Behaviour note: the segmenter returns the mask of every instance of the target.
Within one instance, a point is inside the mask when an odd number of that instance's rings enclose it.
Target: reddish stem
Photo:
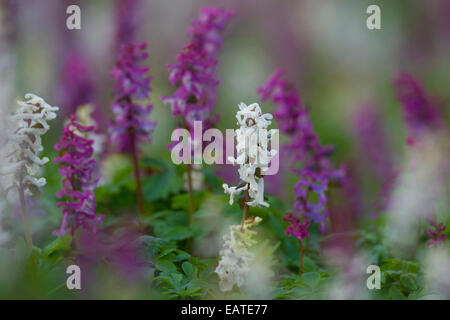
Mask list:
[[[416,242],[413,251],[412,255],[412,259],[415,259],[419,245],[421,233],[421,217],[419,217],[418,227],[417,231]]]
[[[135,134],[130,130],[129,129],[131,147],[132,157],[133,161],[134,173],[136,184],[137,199],[138,203],[139,214],[142,215],[145,213],[144,206],[143,196],[141,182],[139,167],[138,157],[137,153],[136,142]]]

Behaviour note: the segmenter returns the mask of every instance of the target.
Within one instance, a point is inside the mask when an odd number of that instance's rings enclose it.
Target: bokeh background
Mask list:
[[[400,105],[395,96],[393,81],[398,71],[407,71],[419,78],[433,101],[442,108],[442,116],[449,121],[450,55],[450,0],[410,1],[375,0],[319,0],[230,0],[224,1],[162,0],[69,1],[63,0],[1,0],[0,8],[2,41],[0,45],[0,64],[1,76],[0,103],[8,106],[29,91],[43,97],[50,103],[61,107],[61,112],[45,139],[45,156],[54,157],[53,146],[59,139],[65,119],[79,105],[93,102],[98,120],[105,131],[112,114],[111,109],[113,82],[109,75],[118,52],[119,44],[124,41],[148,42],[150,73],[153,79],[150,100],[154,107],[150,118],[158,123],[151,143],[143,146],[144,154],[170,161],[170,152],[167,148],[172,130],[177,127],[177,120],[172,116],[170,107],[162,103],[160,97],[170,95],[174,90],[168,80],[167,64],[174,62],[177,54],[188,41],[187,28],[204,5],[223,7],[234,11],[235,15],[225,34],[219,61],[218,76],[220,84],[213,113],[220,116],[219,129],[234,128],[237,104],[242,101],[248,103],[259,101],[256,88],[264,83],[275,69],[284,68],[288,79],[297,87],[303,104],[310,106],[312,121],[322,143],[336,146],[333,162],[346,164],[354,174],[357,192],[361,195],[366,209],[381,190],[382,181],[377,180],[377,173],[364,160],[365,152],[358,143],[354,119],[361,109],[369,105],[380,113],[381,125],[389,143],[390,157],[398,165],[404,161],[406,132]],[[40,239],[59,223],[60,213],[54,207],[54,199],[44,199],[37,216],[47,215],[53,226],[44,225],[43,219],[34,219],[34,228]],[[81,30],[67,30],[65,10],[70,3],[81,6]],[[368,30],[366,26],[366,7],[374,3],[381,7],[381,30]],[[280,188],[270,191],[292,204],[295,177],[287,175]],[[59,178],[56,174],[53,181],[51,177],[45,191],[49,194],[59,189]],[[261,103],[264,112],[273,112],[274,106],[270,103]],[[56,165],[48,164],[47,172],[56,171]],[[356,214],[369,215],[369,209]]]

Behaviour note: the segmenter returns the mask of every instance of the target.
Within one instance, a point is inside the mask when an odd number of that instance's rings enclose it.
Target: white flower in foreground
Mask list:
[[[221,259],[215,271],[218,275],[220,279],[220,288],[223,292],[232,290],[234,284],[241,288],[246,282],[246,277],[250,271],[250,267],[254,258],[254,253],[250,252],[249,248],[257,242],[253,238],[256,232],[249,229],[263,221],[260,217],[246,219],[242,230],[241,225],[234,225],[230,226],[230,231],[224,237],[224,245],[220,252]]]
[[[45,178],[36,178],[40,168],[50,160],[47,157],[39,158],[39,153],[43,150],[41,136],[47,132],[49,128],[47,121],[56,118],[57,107],[50,106],[41,98],[33,94],[26,94],[24,98],[28,101],[17,101],[19,108],[12,114],[7,117],[8,123],[7,142],[0,152],[1,166],[0,168],[1,190],[11,195],[11,192],[22,187],[26,195],[30,195],[46,184]]]
[[[233,203],[235,195],[247,190],[251,201],[246,204],[250,206],[270,206],[264,200],[264,173],[268,170],[270,161],[276,154],[277,150],[268,150],[268,143],[277,130],[273,130],[267,131],[267,127],[271,124],[272,114],[263,114],[259,105],[256,102],[248,106],[243,103],[239,103],[239,110],[236,115],[240,128],[236,130],[237,146],[236,144],[237,158],[229,157],[228,160],[234,164],[239,165],[238,173],[242,182],[237,186],[230,187],[226,184],[223,185],[224,192],[230,195],[230,204]]]

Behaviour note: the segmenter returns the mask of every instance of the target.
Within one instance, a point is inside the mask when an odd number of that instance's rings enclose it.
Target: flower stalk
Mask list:
[[[145,211],[139,166],[139,144],[141,140],[151,141],[150,133],[154,130],[156,123],[150,121],[148,117],[152,109],[152,105],[144,105],[134,102],[134,100],[147,100],[151,90],[150,85],[151,81],[151,77],[147,75],[149,68],[140,65],[140,62],[148,58],[148,54],[146,51],[147,44],[145,42],[140,44],[123,44],[119,56],[111,73],[111,76],[116,82],[114,89],[114,95],[115,99],[111,107],[115,114],[115,118],[110,125],[111,135],[111,143],[114,144],[119,151],[131,154],[136,185],[136,190],[139,215],[143,215]]]
[[[49,161],[48,157],[39,158],[39,154],[43,149],[41,136],[45,134],[50,128],[46,121],[56,119],[56,111],[60,108],[48,105],[42,98],[29,93],[25,95],[26,101],[17,101],[19,108],[7,118],[9,126],[7,136],[8,139],[6,144],[0,151],[2,165],[0,169],[0,189],[3,190],[12,202],[19,200],[24,227],[25,238],[28,246],[32,248],[32,240],[25,202],[25,196],[38,195],[42,186],[46,185],[46,178],[35,178],[41,167]]]

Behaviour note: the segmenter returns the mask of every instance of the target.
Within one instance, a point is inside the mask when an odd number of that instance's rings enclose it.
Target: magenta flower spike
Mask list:
[[[292,213],[288,213],[287,215],[282,218],[290,223],[286,230],[286,235],[290,235],[293,236],[299,240],[297,241],[301,241],[309,236],[309,232],[308,230],[310,223],[310,222],[306,217],[301,223],[301,218],[300,218],[296,216]]]
[[[403,113],[409,135],[408,140],[414,140],[418,134],[420,134],[425,130],[436,130],[441,124],[441,112],[430,100],[426,95],[424,90],[417,80],[409,73],[402,72],[398,74],[394,82],[396,92],[398,99],[402,105]]]
[[[79,227],[86,229],[92,232],[96,232],[104,216],[97,216],[95,208],[95,199],[94,190],[98,181],[93,175],[95,168],[95,161],[92,157],[93,153],[93,140],[86,139],[83,135],[95,129],[92,126],[88,127],[80,125],[76,120],[76,118],[73,114],[65,127],[61,141],[55,145],[55,149],[59,152],[60,156],[54,159],[54,163],[59,164],[59,170],[62,180],[63,189],[57,192],[56,197],[61,200],[58,204],[58,208],[63,207],[62,211],[63,217],[61,227],[53,232],[55,235],[60,236],[67,233],[74,234]]]
[[[79,106],[85,104],[95,102],[95,88],[91,76],[88,63],[81,53],[72,52],[65,58],[62,73],[61,83],[62,83],[60,94],[61,105],[65,106],[63,112],[67,115],[74,113]]]
[[[143,106],[133,100],[147,100],[151,91],[150,87],[151,77],[147,76],[148,68],[138,65],[149,56],[145,50],[147,43],[142,43],[138,45],[134,44],[126,44],[122,45],[120,54],[111,73],[111,77],[116,81],[114,88],[114,101],[111,106],[112,109],[115,114],[115,118],[110,125],[111,133],[110,142],[116,146],[119,151],[126,152],[131,152],[132,144],[132,139],[136,139],[135,143],[137,149],[141,140],[151,141],[150,133],[154,130],[156,124],[147,119],[152,109],[152,105]]]
[[[309,116],[309,110],[305,107],[301,105],[301,101],[295,88],[283,78],[284,70],[280,69],[275,72],[272,75],[264,85],[258,88],[258,91],[262,100],[271,100],[277,106],[273,116],[278,120],[280,129],[284,133],[290,136],[290,143],[285,147],[292,153],[292,159],[294,163],[299,162],[303,165],[301,170],[293,166],[293,171],[301,175],[303,170],[325,175],[330,180],[340,185],[345,176],[345,170],[342,168],[335,169],[329,158],[334,151],[333,146],[322,146],[317,135],[314,130],[313,125]]]
[[[262,100],[270,100],[277,106],[273,116],[278,120],[280,130],[290,137],[290,142],[284,147],[290,152],[293,163],[292,170],[299,175],[300,179],[294,189],[296,200],[294,204],[294,208],[300,216],[304,216],[320,225],[321,230],[325,230],[325,222],[328,216],[326,191],[330,182],[341,185],[345,182],[345,170],[341,168],[335,169],[329,158],[335,149],[331,146],[323,146],[320,142],[318,136],[314,130],[312,122],[309,116],[309,110],[303,106],[295,87],[283,78],[284,70],[280,69],[272,74],[264,85],[257,89]],[[315,194],[316,202],[309,201],[311,194]]]
[[[145,50],[147,45],[145,42],[140,44],[123,44],[119,56],[111,73],[111,77],[116,81],[114,88],[114,101],[111,107],[115,114],[115,118],[110,125],[111,134],[110,139],[111,143],[116,146],[119,151],[131,153],[133,160],[134,173],[135,177],[138,201],[139,213],[144,215],[144,204],[138,163],[139,145],[142,140],[152,141],[150,134],[154,129],[157,123],[151,122],[148,118],[152,109],[152,105],[146,105],[144,106],[134,101],[148,99],[151,90],[150,87],[151,77],[147,75],[149,68],[139,64],[149,56]]]
[[[217,57],[222,44],[222,35],[232,15],[230,11],[217,8],[206,7],[201,10],[200,15],[197,19],[193,21],[189,31],[191,38],[191,42],[183,48],[181,52],[176,58],[176,63],[167,65],[170,72],[169,80],[172,85],[176,87],[175,93],[168,97],[162,97],[162,101],[171,106],[173,115],[181,115],[185,120],[185,125],[192,130],[194,121],[203,121],[203,128],[207,128],[219,120],[210,116],[211,110],[216,100],[216,88],[219,82],[215,74],[218,62]]]

